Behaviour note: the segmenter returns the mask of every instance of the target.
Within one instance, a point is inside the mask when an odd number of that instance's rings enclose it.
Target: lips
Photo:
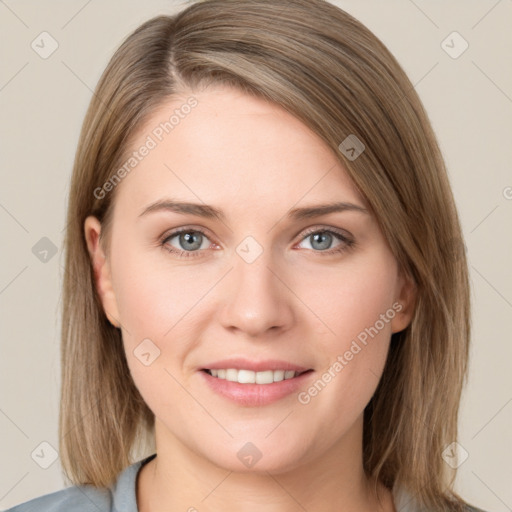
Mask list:
[[[199,369],[206,370],[220,370],[225,369],[248,370],[255,372],[261,372],[270,370],[275,371],[279,370],[290,371],[294,371],[300,374],[312,368],[302,366],[283,360],[268,360],[256,361],[244,358],[231,358],[228,359],[212,362],[205,365]]]
[[[277,360],[253,361],[243,358],[234,358],[210,363],[199,369],[207,386],[216,393],[242,406],[261,406],[270,404],[298,391],[312,378],[313,370],[287,361]]]

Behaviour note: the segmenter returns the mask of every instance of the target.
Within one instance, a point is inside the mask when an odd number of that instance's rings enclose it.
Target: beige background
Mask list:
[[[39,466],[52,462],[50,445],[57,449],[59,370],[60,283],[63,263],[61,249],[68,185],[80,127],[94,87],[115,48],[128,33],[150,16],[177,11],[185,2],[156,0],[143,2],[82,0],[37,2],[0,0],[1,66],[0,74],[1,136],[0,220],[2,243],[0,273],[1,341],[2,345],[0,415],[2,465],[0,472],[0,509],[64,487],[58,458],[47,470]],[[388,47],[407,71],[426,107],[443,150],[463,224],[471,270],[474,327],[469,382],[462,403],[460,442],[469,456],[460,467],[456,488],[469,500],[490,512],[512,511],[512,380],[511,376],[512,280],[509,266],[512,252],[512,60],[512,0],[454,1],[399,0],[377,1],[338,0],[334,2],[367,25]],[[49,32],[59,46],[51,56],[43,60],[30,46],[43,30]],[[457,59],[448,55],[440,44],[455,30],[470,44]],[[58,253],[42,263],[31,250],[45,236],[58,248]],[[448,38],[452,53],[462,48],[463,40]]]

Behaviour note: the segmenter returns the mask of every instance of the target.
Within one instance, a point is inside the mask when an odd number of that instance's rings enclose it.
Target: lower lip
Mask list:
[[[214,377],[204,371],[200,371],[203,377],[212,390],[240,405],[247,406],[261,406],[270,404],[298,391],[310,377],[313,371],[305,372],[296,377],[269,384],[243,384]]]

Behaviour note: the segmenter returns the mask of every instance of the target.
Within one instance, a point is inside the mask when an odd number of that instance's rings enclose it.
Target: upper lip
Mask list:
[[[251,370],[256,372],[268,370],[292,370],[298,372],[303,372],[309,370],[308,368],[285,361],[279,360],[266,360],[258,361],[241,358],[231,358],[212,362],[202,367],[201,369],[242,369]]]

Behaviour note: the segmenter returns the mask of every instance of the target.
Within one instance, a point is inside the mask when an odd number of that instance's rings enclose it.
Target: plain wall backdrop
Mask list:
[[[68,188],[79,132],[93,90],[110,57],[124,38],[143,21],[160,14],[171,14],[187,5],[185,1],[49,0],[45,2],[0,0],[0,77],[1,135],[0,221],[2,242],[0,273],[1,343],[0,447],[2,452],[0,475],[0,509],[4,509],[37,496],[63,488],[57,437],[60,373],[59,350],[63,235]],[[455,488],[471,503],[493,512],[512,511],[512,342],[512,280],[511,275],[512,235],[512,0],[386,0],[337,0],[332,2],[356,17],[381,39],[404,67],[425,105],[443,151],[462,222],[471,274],[473,309],[473,330],[469,382],[463,396],[460,424],[460,452],[468,457],[460,466]]]

